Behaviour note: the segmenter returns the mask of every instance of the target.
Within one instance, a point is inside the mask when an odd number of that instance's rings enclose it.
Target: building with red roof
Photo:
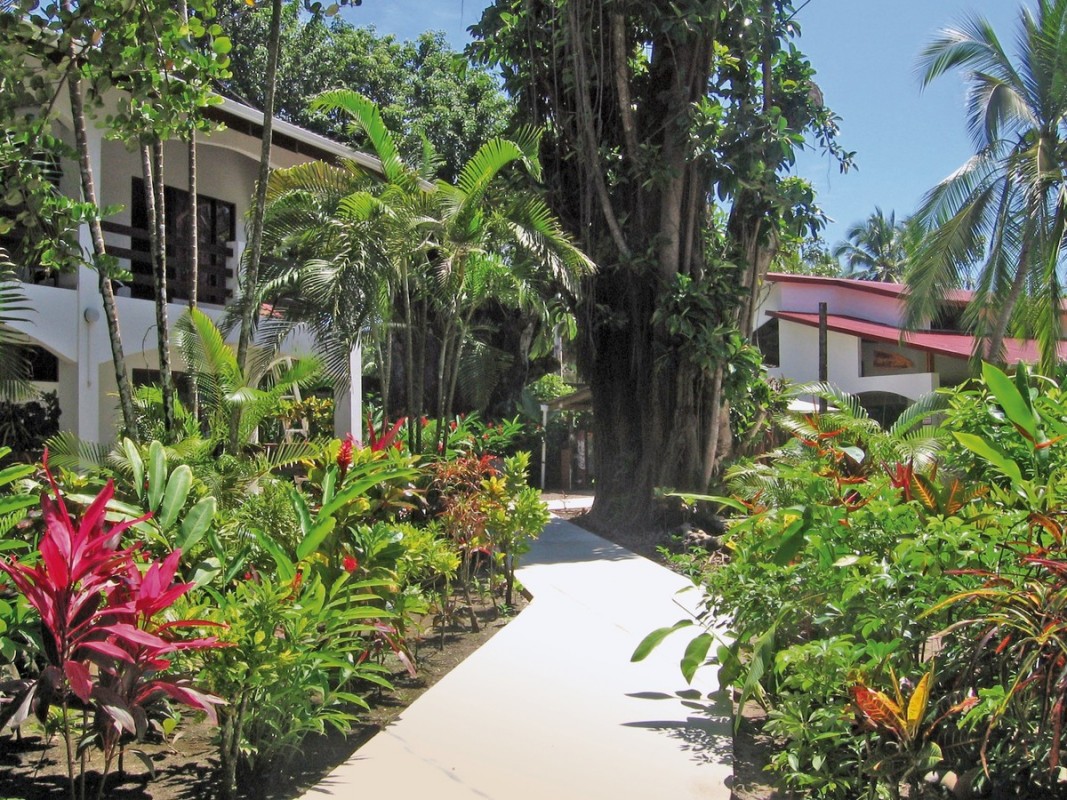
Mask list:
[[[949,292],[936,319],[928,320],[918,331],[903,328],[905,287],[895,284],[850,279],[774,273],[768,275],[757,311],[755,339],[773,376],[800,383],[819,380],[819,352],[820,302],[827,305],[827,381],[860,398],[875,416],[890,420],[915,399],[938,388],[960,384],[971,375],[969,360],[979,346],[977,338],[961,330],[960,320],[972,293],[965,291]],[[1005,360],[1010,365],[1039,360],[1034,340],[1006,339]],[[1061,357],[1067,358],[1067,342],[1060,344]]]

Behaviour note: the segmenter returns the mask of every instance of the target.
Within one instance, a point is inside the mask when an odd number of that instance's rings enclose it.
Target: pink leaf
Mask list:
[[[65,674],[73,692],[82,701],[88,703],[91,697],[93,683],[89,671],[85,665],[78,661],[68,661],[63,665]]]
[[[219,697],[201,692],[188,686],[164,681],[155,681],[145,689],[150,690],[157,690],[162,691],[174,699],[188,706],[205,712],[212,724],[217,724],[217,715],[214,708],[215,705],[227,705],[226,701]]]
[[[109,642],[103,641],[91,641],[81,644],[83,648],[94,651],[110,658],[119,660],[131,664],[135,663],[131,655],[117,646]]]
[[[78,532],[78,539],[82,542],[88,542],[97,538],[102,534],[106,507],[114,495],[114,480],[109,480],[104,488],[97,496],[82,517]]]
[[[116,622],[101,629],[108,634],[135,645],[153,648],[166,647],[168,643],[156,635],[140,629],[128,623]]]

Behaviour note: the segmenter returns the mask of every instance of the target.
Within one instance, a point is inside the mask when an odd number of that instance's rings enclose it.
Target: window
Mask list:
[[[962,319],[965,310],[965,306],[958,304],[941,304],[938,309],[931,323],[931,329],[938,331],[951,331],[958,332],[964,330]]]
[[[764,362],[767,367],[780,367],[780,352],[779,335],[780,323],[778,319],[772,319],[757,329],[754,335],[754,343],[763,356]]]
[[[47,350],[38,346],[26,346],[23,351],[30,370],[30,379],[34,381],[47,382],[59,382],[59,371],[58,358]]]
[[[222,305],[227,302],[227,259],[233,252],[227,243],[236,239],[236,210],[234,204],[198,194],[198,234],[199,264],[198,297],[201,302]],[[190,234],[191,228],[191,205],[188,191],[166,186],[164,192],[168,298],[172,300],[188,299],[191,274]],[[134,275],[132,296],[148,299],[153,298],[153,289],[148,232],[148,217],[143,179],[133,177],[131,191],[131,224],[134,231],[131,237],[131,250],[145,254],[142,258],[131,257],[131,271]]]

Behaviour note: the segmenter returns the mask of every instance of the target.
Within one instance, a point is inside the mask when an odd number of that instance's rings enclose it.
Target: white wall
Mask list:
[[[900,373],[866,376],[862,375],[862,342],[858,337],[829,330],[827,340],[827,380],[849,394],[857,394],[875,391],[895,393],[914,400],[938,387],[937,374],[928,372]],[[780,367],[771,373],[776,377],[786,378],[797,383],[818,381],[818,328],[780,320]]]

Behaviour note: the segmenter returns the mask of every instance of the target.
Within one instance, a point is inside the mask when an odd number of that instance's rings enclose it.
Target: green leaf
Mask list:
[[[643,660],[668,636],[677,631],[695,624],[692,620],[684,619],[676,623],[672,626],[658,629],[647,635],[638,645],[631,657],[631,662],[638,662]]]
[[[312,526],[312,522],[311,515],[304,497],[300,491],[294,486],[289,485],[289,492],[292,506],[297,515],[300,525],[302,535],[306,537],[310,533]]]
[[[212,44],[213,51],[218,55],[226,55],[230,53],[232,49],[232,43],[229,37],[224,36],[220,36],[213,39]]]
[[[33,474],[37,468],[33,465],[29,464],[16,464],[0,470],[0,486],[4,486]]]
[[[13,495],[0,498],[0,518],[17,511],[23,511],[38,504],[39,498],[32,495]]]
[[[331,466],[324,474],[322,482],[322,502],[324,505],[329,503],[333,497],[338,473],[337,466]]]
[[[681,671],[687,682],[691,684],[698,668],[704,664],[713,641],[713,636],[709,633],[705,632],[694,638],[688,645],[680,663]]]
[[[126,457],[131,469],[134,491],[137,497],[142,497],[144,492],[144,464],[136,445],[133,441],[128,438],[124,438],[122,444]]]
[[[1023,479],[1020,466],[1002,450],[979,436],[960,432],[953,432],[954,436],[962,445],[994,466],[1005,476],[1016,483],[1022,483]]]
[[[313,527],[309,534],[302,539],[297,548],[297,556],[298,560],[302,560],[314,553],[330,534],[334,529],[336,525],[336,519],[332,517],[327,517]]]
[[[803,548],[807,542],[806,532],[810,523],[810,509],[805,509],[800,519],[796,520],[783,531],[781,544],[772,559],[773,563],[778,566],[787,566]]]
[[[139,759],[153,780],[156,776],[155,765],[151,758],[145,751],[137,749],[129,749],[125,752],[129,752]]]
[[[158,441],[153,441],[149,448],[148,501],[149,510],[157,511],[165,489],[166,467],[166,455],[163,445]]]
[[[724,496],[697,494],[677,492],[665,493],[665,497],[676,497],[680,499],[687,505],[692,505],[697,502],[707,502],[721,505],[742,513],[749,513],[750,509],[741,502],[733,498]]]
[[[982,374],[985,383],[1005,413],[1009,421],[1022,430],[1031,442],[1037,442],[1037,420],[1028,401],[1024,399],[1016,385],[1006,374],[996,367],[988,363],[983,363]]]
[[[193,571],[191,580],[196,586],[201,587],[206,585],[215,579],[222,572],[221,564],[217,558],[212,557],[199,562],[195,567]]]
[[[278,543],[263,531],[255,529],[252,532],[260,546],[270,554],[278,569],[278,576],[284,582],[291,582],[295,578],[296,568],[292,561]]]
[[[161,529],[165,530],[174,524],[180,511],[185,504],[193,480],[192,469],[187,465],[179,465],[171,474],[167,484],[161,507],[160,513],[157,519]]]
[[[185,553],[201,540],[212,524],[216,513],[217,502],[215,497],[211,496],[202,499],[195,504],[189,511],[182,522],[180,536],[175,545]]]
[[[735,719],[735,733],[738,729],[742,719],[742,710],[749,699],[763,697],[763,691],[761,681],[768,668],[774,661],[774,648],[777,622],[761,635],[753,645],[753,653],[748,665],[748,671],[738,701],[738,710]]]

